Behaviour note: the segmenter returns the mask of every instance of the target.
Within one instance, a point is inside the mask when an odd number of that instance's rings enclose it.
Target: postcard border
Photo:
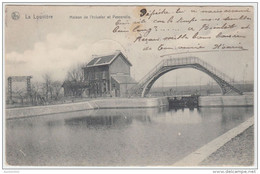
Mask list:
[[[258,170],[258,2],[2,2],[2,170],[13,170],[17,171],[22,170],[243,170],[241,169],[248,170]],[[256,8],[255,13],[256,20],[256,24],[254,30],[254,35],[256,32],[256,46],[254,46],[256,53],[254,50],[254,60],[256,64],[254,67],[256,66],[256,74],[254,74],[254,98],[256,95],[256,102],[254,105],[254,111],[256,107],[256,114],[254,114],[256,128],[254,130],[254,138],[256,138],[256,152],[253,153],[257,156],[255,163],[256,163],[256,167],[224,167],[226,168],[218,167],[208,168],[198,167],[194,168],[168,167],[169,166],[163,167],[116,167],[110,166],[112,167],[87,167],[89,166],[83,167],[66,167],[62,166],[58,167],[41,167],[43,166],[35,167],[35,166],[27,168],[26,167],[18,168],[20,167],[8,168],[4,167],[4,145],[3,147],[4,141],[4,95],[5,97],[4,90],[4,14],[4,8],[8,3],[8,5],[13,4],[18,5],[20,4],[28,6],[33,5],[37,5],[44,6],[48,5],[53,6],[69,6],[73,4],[75,6],[85,5],[94,6],[102,6],[107,5],[111,6],[116,4],[122,6],[133,6],[144,5],[151,6],[152,4],[161,5],[161,4],[166,5],[171,5],[182,4],[186,7],[188,3],[192,5],[197,3],[198,4],[205,4],[205,6],[212,4],[237,4],[235,5],[242,4],[254,4]],[[95,5],[99,3],[101,5]],[[57,5],[62,4],[64,5]],[[255,45],[255,39],[254,42]]]

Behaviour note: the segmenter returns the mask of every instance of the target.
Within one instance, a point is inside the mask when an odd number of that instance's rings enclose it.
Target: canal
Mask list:
[[[253,116],[253,107],[228,107],[224,108],[203,108],[170,110],[166,108],[136,109],[117,109],[95,110],[72,112],[18,119],[6,120],[6,143],[5,147],[6,153],[6,160],[9,165],[30,166],[152,166],[164,166],[171,165],[202,146]]]

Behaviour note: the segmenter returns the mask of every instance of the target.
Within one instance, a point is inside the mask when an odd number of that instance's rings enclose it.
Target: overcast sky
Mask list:
[[[130,16],[129,22],[138,21],[141,7],[129,6],[122,7],[116,6],[107,7],[103,6],[96,7],[80,6],[64,6],[60,7],[48,6],[6,6],[5,31],[5,67],[6,77],[12,75],[32,75],[34,81],[42,79],[42,75],[46,73],[50,73],[54,80],[64,80],[66,73],[70,67],[79,63],[86,63],[92,59],[92,55],[101,55],[114,53],[117,50],[121,50],[133,65],[131,69],[132,76],[138,81],[156,65],[163,59],[161,55],[173,52],[169,51],[160,52],[155,49],[151,51],[145,51],[141,50],[148,44],[142,43],[133,43],[136,37],[136,33],[113,33],[117,19],[72,19],[68,16],[110,15],[125,16]],[[201,58],[236,80],[236,81],[247,80],[253,81],[253,63],[254,57],[253,46],[253,9],[250,8],[251,12],[245,14],[252,19],[251,21],[239,21],[245,25],[250,24],[251,29],[242,31],[237,29],[229,31],[232,33],[238,33],[246,36],[246,39],[227,39],[220,41],[224,44],[232,44],[236,45],[241,43],[248,51],[235,51],[194,53],[174,55],[174,57],[180,57],[195,56]],[[169,86],[176,84],[176,79],[182,84],[192,84],[207,83],[210,79],[208,76],[196,70],[182,69],[183,70],[172,71],[161,78],[157,83]],[[188,45],[198,45],[198,43],[206,45],[212,45],[220,42],[215,39],[202,41],[189,40],[174,42],[169,42],[169,45],[179,45],[188,43]],[[164,24],[165,28],[176,25],[179,30],[177,34],[181,33],[182,25],[172,24]],[[38,16],[53,16],[52,19],[33,19],[33,15]],[[152,38],[166,33],[152,31],[150,35]],[[18,12],[20,16],[18,20],[11,19],[13,12]],[[220,31],[208,31],[202,36],[211,36]],[[165,7],[151,7],[146,7],[147,11],[155,9],[160,10]],[[182,15],[183,18],[190,19],[192,14],[188,13]],[[166,7],[170,11],[174,11],[180,7]],[[216,7],[214,9],[229,9],[232,7]],[[239,17],[242,13],[236,13],[233,17]],[[197,23],[194,27],[198,27],[203,23]],[[189,7],[181,7],[186,10],[192,9]],[[174,15],[176,19],[181,16]],[[148,28],[153,26],[147,24]],[[201,16],[194,16],[201,19]],[[192,26],[192,23],[185,26]],[[197,10],[202,8],[192,8]],[[165,18],[160,16],[158,19]],[[155,47],[152,42],[150,45]],[[206,9],[212,9],[211,6]],[[27,19],[29,15],[31,19]]]

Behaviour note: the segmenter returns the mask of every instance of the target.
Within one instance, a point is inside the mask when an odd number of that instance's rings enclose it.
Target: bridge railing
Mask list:
[[[172,59],[174,58],[169,59],[165,59],[163,60],[158,64],[147,74],[140,80],[138,84],[140,85],[138,86],[142,86],[146,81],[147,80],[153,77],[154,74],[160,69],[165,66],[181,65],[191,63],[198,63],[198,58],[194,57],[190,57],[188,58],[182,58]]]
[[[142,86],[144,82],[145,84],[146,80],[152,78],[153,75],[157,72],[158,72],[158,70],[162,68],[165,64],[165,60],[163,60],[158,64],[147,74],[140,80],[138,84],[140,85],[138,86]]]
[[[200,64],[208,70],[210,71],[219,77],[227,82],[232,82],[233,80],[224,73],[214,67],[206,62],[200,59],[197,60],[199,60],[199,64]]]
[[[229,77],[224,73],[218,70],[214,67],[208,63],[196,57],[189,57],[185,58],[174,58],[166,59],[165,63],[164,61],[164,66],[168,66],[181,65],[190,64],[194,64],[196,63],[201,65],[219,77],[228,82],[233,82],[234,80]]]
[[[199,64],[201,65],[209,71],[227,82],[234,82],[234,80],[233,80],[224,73],[220,71],[208,63],[196,57],[187,57],[185,58],[175,58],[165,59],[163,60],[158,64],[148,73],[141,79],[136,87],[136,89],[140,88],[141,87],[157,73],[162,67],[167,66],[181,65],[194,64]]]
[[[189,57],[185,58],[174,58],[166,59],[165,62],[165,64],[163,65],[167,66],[182,65],[196,63],[198,63],[198,61],[196,57]]]

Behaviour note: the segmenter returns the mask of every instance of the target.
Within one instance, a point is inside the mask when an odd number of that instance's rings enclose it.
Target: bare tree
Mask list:
[[[51,82],[52,81],[51,78],[50,74],[47,73],[43,75],[44,83],[43,91],[44,89],[45,92],[45,96],[47,102],[49,99],[49,93],[51,95],[51,99],[52,97]]]
[[[19,96],[20,97],[18,97],[21,101],[22,106],[24,104],[24,100],[26,97],[26,92],[25,91],[27,90],[23,89],[21,89],[16,91],[13,93]]]
[[[66,86],[71,91],[73,96],[82,96],[83,93],[87,86],[87,85],[84,80],[84,74],[83,70],[84,64],[77,64],[76,66],[72,66],[70,70],[67,73],[66,79],[64,83],[64,87]]]
[[[51,84],[52,88],[53,94],[52,93],[54,100],[58,100],[59,99],[62,86],[61,82],[59,81],[55,81]]]
[[[34,82],[33,84],[32,82],[32,101],[34,105],[43,104],[45,103],[45,101],[44,97],[43,97],[45,93],[43,93],[44,89],[43,89],[45,84],[43,83],[38,82]]]
[[[84,73],[82,68],[84,67],[84,64],[77,64],[76,66],[72,66],[68,72],[67,71],[67,75],[66,80],[70,81],[83,82],[84,80]]]

